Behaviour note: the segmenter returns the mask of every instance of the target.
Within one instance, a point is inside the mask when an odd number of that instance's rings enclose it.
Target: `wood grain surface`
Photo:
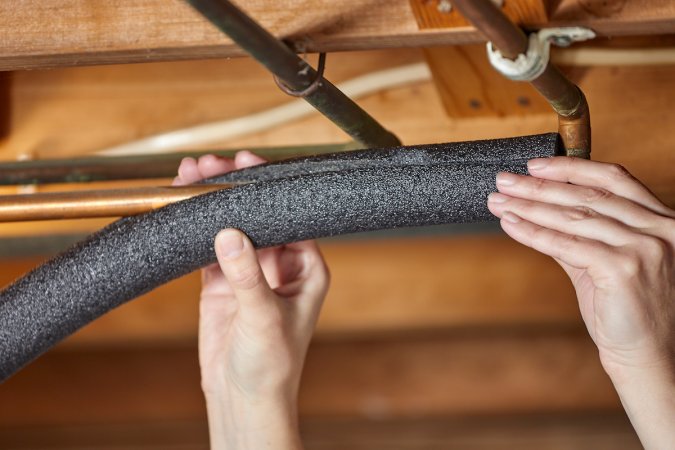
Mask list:
[[[242,54],[239,48],[181,0],[121,0],[113,2],[101,0],[4,0],[0,5],[0,39],[3,49],[0,59],[0,70],[63,66],[236,56]],[[339,2],[328,0],[285,0],[270,8],[267,0],[250,0],[238,3],[254,18],[279,38],[291,40],[299,51],[335,51],[475,43],[482,41],[481,34],[461,22],[439,23],[446,28],[420,29],[409,0],[343,0]],[[542,0],[508,1],[507,10],[515,9],[523,25],[530,27],[573,25],[589,26],[601,35],[672,34],[675,24],[675,7],[669,0],[653,0],[637,2],[622,2],[622,7],[617,9],[595,10],[583,7],[575,0],[552,2],[549,10],[550,23],[544,20]],[[423,1],[427,8],[433,8],[436,1],[415,0],[414,6]]]

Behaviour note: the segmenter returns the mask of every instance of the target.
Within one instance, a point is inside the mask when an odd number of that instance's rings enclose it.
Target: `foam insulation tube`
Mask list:
[[[540,135],[494,140],[358,151],[295,159],[248,168],[208,180],[213,183],[250,182],[230,189],[219,190],[178,202],[148,213],[118,220],[19,279],[0,293],[0,380],[4,380],[64,338],[108,311],[165,283],[215,261],[213,240],[222,228],[233,227],[243,230],[258,248],[322,237],[375,230],[449,223],[486,221],[494,219],[487,209],[486,198],[494,189],[495,174],[501,170],[525,174],[527,159],[551,156],[561,153],[558,133]]]

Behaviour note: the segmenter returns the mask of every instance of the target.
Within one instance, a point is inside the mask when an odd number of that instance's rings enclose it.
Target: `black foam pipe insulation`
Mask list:
[[[0,380],[4,381],[22,367],[61,340],[108,311],[165,283],[215,261],[214,238],[221,229],[231,227],[243,230],[257,247],[275,246],[300,240],[392,228],[493,220],[486,206],[486,198],[494,189],[495,174],[500,171],[526,173],[526,161],[535,157],[548,157],[560,154],[561,146],[557,132],[516,138],[357,151],[276,162],[228,173],[204,182],[231,182],[244,181],[248,183],[198,196],[140,215],[118,220],[32,271],[0,292]]]

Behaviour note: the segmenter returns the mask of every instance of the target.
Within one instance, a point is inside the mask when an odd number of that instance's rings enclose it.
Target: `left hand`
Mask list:
[[[220,232],[214,241],[218,262],[202,270],[202,289],[200,303],[199,354],[202,377],[202,387],[206,398],[212,449],[256,448],[296,449],[301,447],[297,427],[297,394],[305,356],[328,285],[328,271],[315,242],[307,241],[256,251],[248,238],[240,230],[228,229]],[[174,185],[188,184],[232,170],[262,163],[263,159],[249,152],[239,152],[234,160],[208,155],[196,160],[187,157],[181,164]]]

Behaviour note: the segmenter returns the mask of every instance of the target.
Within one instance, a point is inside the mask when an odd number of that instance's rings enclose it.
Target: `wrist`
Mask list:
[[[675,385],[675,363],[665,353],[657,350],[651,351],[641,350],[639,354],[617,355],[616,353],[608,354],[600,353],[601,364],[617,389],[621,386],[642,383],[645,379],[659,380],[660,383],[667,382]]]
[[[222,392],[218,394],[205,394],[212,448],[217,450],[260,449],[272,448],[287,450],[293,450],[302,448],[299,435],[296,399],[282,393],[252,398],[244,398],[238,393],[231,395]]]
[[[635,365],[606,365],[605,367],[615,387],[623,406],[645,449],[659,449],[666,448],[666,444],[675,441],[675,376],[671,365],[664,360],[664,364],[658,363],[650,364],[643,367]]]

